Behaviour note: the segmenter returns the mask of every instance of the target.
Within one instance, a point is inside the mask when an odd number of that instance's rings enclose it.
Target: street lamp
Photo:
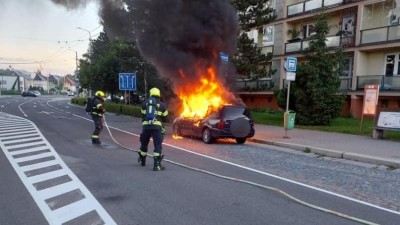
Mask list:
[[[91,32],[90,31],[80,27],[77,27],[77,29],[80,29],[85,31],[88,32],[89,36],[89,41],[93,41],[92,40]]]
[[[90,31],[80,27],[77,27],[77,29],[80,29],[85,31],[88,32],[89,36],[89,43],[90,41],[89,48],[89,53],[91,49],[91,45],[92,39],[91,33]],[[92,90],[90,86],[89,89],[89,97],[92,97]],[[90,56],[89,58],[89,63],[90,61]]]

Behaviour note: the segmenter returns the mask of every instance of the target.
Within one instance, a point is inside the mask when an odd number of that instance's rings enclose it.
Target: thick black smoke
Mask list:
[[[233,6],[226,0],[51,0],[57,4],[63,5],[69,9],[74,9],[84,6],[90,1],[94,1],[100,4],[100,16],[107,33],[120,39],[135,40],[143,56],[154,65],[162,76],[170,79],[176,88],[191,82],[199,82],[199,70],[206,71],[207,67],[214,66],[219,70],[218,76],[222,82],[235,80],[233,70],[226,64],[222,64],[218,53],[222,52],[232,55],[236,49],[239,28],[237,14]]]
[[[234,53],[236,47],[239,28],[238,21],[235,9],[231,6],[228,0],[170,0],[166,1],[148,0],[134,0],[133,18],[135,35],[140,50],[144,57],[156,66],[162,76],[166,76],[172,80],[178,86],[183,85],[187,82],[194,82],[198,81],[198,67],[204,71],[211,65],[219,67],[220,63],[219,52],[224,52],[230,54]],[[178,71],[183,71],[186,75],[184,80]],[[221,76],[225,73],[220,72]]]

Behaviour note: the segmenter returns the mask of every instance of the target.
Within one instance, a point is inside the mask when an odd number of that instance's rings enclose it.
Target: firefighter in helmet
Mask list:
[[[91,136],[93,145],[94,144],[101,144],[101,142],[99,138],[99,136],[103,128],[103,118],[105,111],[104,104],[103,106],[105,95],[106,94],[102,91],[97,91],[93,99],[93,103],[92,105],[93,107],[91,112],[91,116],[93,120],[95,128]]]
[[[140,149],[138,152],[139,156],[138,161],[142,166],[146,166],[146,159],[150,138],[154,139],[153,140],[154,148],[153,157],[154,161],[154,165],[153,170],[156,171],[164,170],[166,168],[160,164],[163,158],[162,151],[162,144],[165,133],[165,129],[163,125],[166,121],[168,111],[165,103],[161,102],[160,97],[161,97],[159,88],[155,88],[150,89],[150,97],[143,102],[141,106],[142,122],[142,131],[140,135],[140,140],[141,144]]]

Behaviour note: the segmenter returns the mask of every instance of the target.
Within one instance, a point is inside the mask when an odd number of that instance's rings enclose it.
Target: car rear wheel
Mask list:
[[[180,129],[178,125],[174,125],[173,128],[173,134],[178,136],[182,136]]]
[[[246,138],[236,138],[236,142],[239,144],[244,144],[246,142]]]
[[[213,138],[212,138],[210,130],[207,128],[205,128],[202,133],[202,139],[204,143],[209,144],[213,142]]]

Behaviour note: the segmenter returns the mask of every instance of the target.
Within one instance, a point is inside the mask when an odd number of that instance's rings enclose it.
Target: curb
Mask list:
[[[251,138],[247,140],[257,143],[270,145],[288,148],[295,150],[304,152],[305,151],[309,151],[316,154],[323,156],[327,156],[329,157],[349,160],[367,163],[387,166],[390,167],[400,168],[400,160],[390,158],[375,156],[367,155],[356,153],[339,151],[335,150],[318,148],[315,147],[289,143],[268,141]]]

